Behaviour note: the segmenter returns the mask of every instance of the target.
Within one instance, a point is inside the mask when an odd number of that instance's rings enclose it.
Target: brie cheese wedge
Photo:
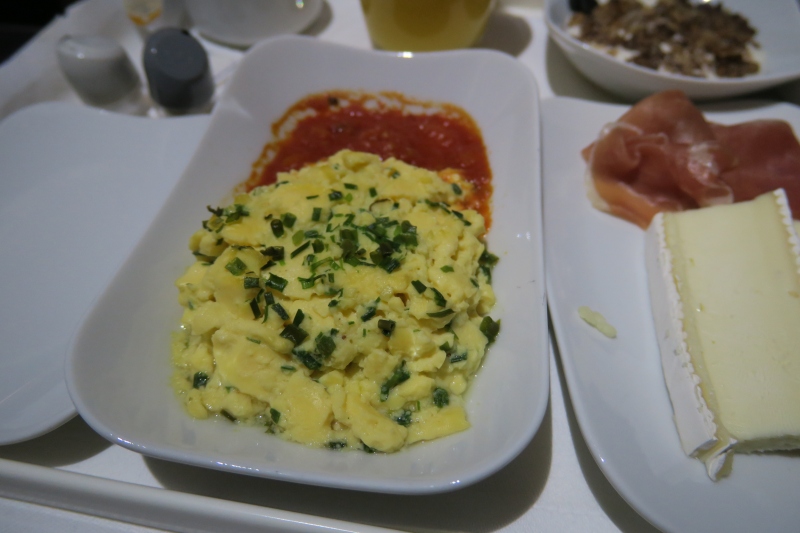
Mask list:
[[[703,461],[712,480],[729,473],[734,452],[800,449],[800,247],[784,191],[778,190],[750,201],[675,213],[662,213],[655,216],[646,234],[646,262],[651,301],[666,385],[672,402],[674,419],[684,452]]]

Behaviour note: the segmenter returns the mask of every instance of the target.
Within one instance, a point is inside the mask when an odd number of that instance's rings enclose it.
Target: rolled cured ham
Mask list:
[[[665,91],[646,98],[635,105],[615,122],[605,126],[596,141],[584,149],[582,154],[588,165],[587,182],[589,197],[595,207],[647,229],[654,214],[663,211],[677,211],[752,199],[761,194],[781,187],[786,190],[793,212],[800,214],[800,146],[789,124],[782,121],[762,120],[727,126],[710,123],[682,91]]]

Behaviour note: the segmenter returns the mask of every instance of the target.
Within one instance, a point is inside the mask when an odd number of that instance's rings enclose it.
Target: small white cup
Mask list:
[[[67,36],[61,38],[56,47],[56,55],[63,74],[80,98],[87,104],[118,112],[132,114],[143,114],[147,108],[143,95],[140,78],[132,62],[122,47],[113,39],[102,36]]]
[[[301,32],[311,24],[320,14],[324,0],[184,0],[186,9],[194,25],[203,36],[215,41],[228,45],[245,48],[264,38],[280,34]]]

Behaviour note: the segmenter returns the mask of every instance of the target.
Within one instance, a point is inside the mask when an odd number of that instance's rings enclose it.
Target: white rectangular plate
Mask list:
[[[591,206],[584,191],[585,164],[580,155],[581,149],[591,143],[605,124],[614,121],[628,108],[557,97],[543,102],[544,197],[546,266],[548,273],[548,298],[566,380],[576,416],[588,446],[605,475],[625,499],[648,520],[665,531],[752,532],[766,527],[775,531],[796,531],[800,522],[800,454],[735,455],[732,475],[715,483],[708,478],[702,463],[683,454],[672,418],[672,411],[663,376],[651,312],[644,261],[644,232],[636,226],[598,211]],[[707,117],[719,123],[736,123],[759,118],[778,118],[790,121],[796,133],[800,131],[800,108],[786,104],[739,103],[709,107]],[[608,339],[578,318],[577,309],[584,305],[602,313],[618,331],[617,339]]]
[[[296,482],[362,490],[401,493],[435,492],[453,489],[477,481],[504,466],[528,444],[543,418],[549,394],[548,354],[541,229],[539,116],[536,86],[528,69],[505,54],[478,50],[408,56],[351,49],[293,35],[264,42],[248,53],[219,104],[196,154],[158,217],[87,319],[72,346],[67,366],[68,389],[80,414],[95,430],[114,442],[147,455],[207,467]],[[170,368],[169,335],[177,328],[181,312],[173,282],[193,260],[187,249],[188,238],[207,216],[206,205],[218,205],[246,178],[264,143],[270,139],[270,127],[290,105],[306,95],[334,89],[399,92],[414,99],[454,103],[469,112],[482,130],[494,176],[493,223],[488,237],[489,249],[501,258],[494,277],[498,303],[492,315],[502,321],[502,329],[469,393],[467,407],[471,430],[387,456],[313,449],[280,440],[257,429],[189,418],[169,387]]]

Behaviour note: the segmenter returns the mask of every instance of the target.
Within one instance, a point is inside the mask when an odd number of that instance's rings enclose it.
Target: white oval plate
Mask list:
[[[547,321],[541,235],[539,120],[536,88],[532,75],[522,64],[503,54],[479,50],[413,55],[372,52],[335,45],[304,37],[286,36],[265,41],[246,54],[226,94],[222,97],[199,149],[158,217],[87,319],[73,345],[67,368],[68,388],[81,416],[98,432],[114,442],[147,455],[212,468],[315,485],[395,493],[443,492],[470,484],[498,470],[516,456],[535,434],[546,410],[549,393]],[[333,89],[353,89],[371,92],[397,91],[416,99],[448,102],[461,106],[476,120],[484,136],[494,176],[493,223],[488,238],[490,250],[501,257],[494,278],[498,303],[492,315],[502,321],[502,329],[468,395],[467,409],[472,429],[391,455],[313,449],[284,441],[258,429],[235,426],[226,421],[198,421],[186,415],[170,387],[170,332],[177,328],[181,314],[174,282],[193,259],[187,248],[188,239],[207,215],[206,205],[218,205],[248,175],[270,134],[271,124],[302,96]]]
[[[64,359],[68,345],[82,319],[158,211],[199,140],[209,118],[199,117],[160,121],[116,115],[81,106],[49,102],[26,108],[0,122],[0,176],[0,271],[3,281],[0,285],[0,389],[0,445],[23,441],[44,434],[70,419],[76,412],[64,382]]]
[[[800,520],[800,453],[735,454],[731,476],[714,482],[708,478],[703,462],[684,456],[672,417],[672,408],[665,385],[650,303],[644,257],[644,232],[639,227],[593,209],[583,188],[585,165],[579,151],[594,140],[603,126],[619,117],[628,107],[557,98],[543,102],[544,188],[548,294],[552,319],[565,375],[575,414],[590,451],[607,478],[632,507],[664,532],[708,532],[797,531]],[[721,123],[736,123],[759,118],[779,118],[789,121],[800,134],[800,108],[789,104],[741,103],[714,106],[708,118]],[[608,339],[578,318],[577,308],[584,305],[602,313],[618,331],[617,339]]]
[[[800,77],[800,9],[796,0],[771,0],[767,2],[758,2],[751,0],[724,0],[723,5],[732,11],[744,15],[758,32],[756,38],[760,45],[760,53],[763,58],[761,72],[755,75],[740,78],[706,79],[660,72],[619,60],[569,35],[565,28],[571,14],[567,0],[546,0],[545,19],[550,35],[577,69],[596,84],[627,100],[635,100],[660,91],[670,89],[681,89],[692,99],[707,100],[737,96],[773,87]]]

